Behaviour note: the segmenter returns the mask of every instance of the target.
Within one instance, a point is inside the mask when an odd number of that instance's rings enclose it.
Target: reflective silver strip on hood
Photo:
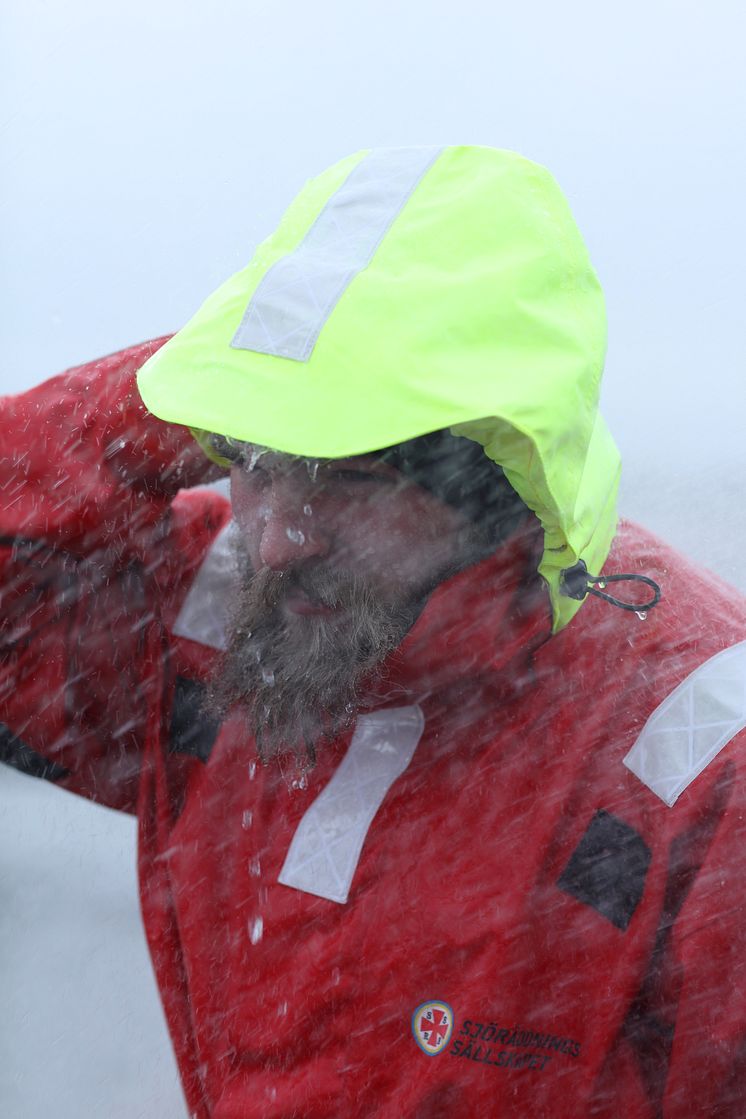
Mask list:
[[[746,724],[746,641],[737,644],[712,657],[693,672],[661,703],[648,720],[635,744],[623,760],[625,765],[662,800],[670,807],[691,783]]]
[[[378,711],[359,718],[347,753],[327,785],[306,811],[295,832],[278,880],[282,884],[342,904],[346,902],[368,830],[390,787],[409,765],[424,728],[424,716],[418,704],[400,708]]]
[[[252,297],[231,343],[232,347],[300,361],[308,361],[324,324],[349,284],[370,261],[382,239],[423,176],[443,149],[433,147],[374,149],[356,165],[342,185],[329,199],[302,241],[295,250],[279,260],[264,275]]]

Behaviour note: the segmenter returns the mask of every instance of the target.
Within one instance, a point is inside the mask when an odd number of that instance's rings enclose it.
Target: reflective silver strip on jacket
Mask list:
[[[424,729],[424,716],[418,704],[394,709],[387,709],[360,716],[346,754],[330,781],[306,811],[295,832],[278,880],[282,884],[342,904],[347,901],[352,881],[369,828],[390,787],[409,765]]]
[[[623,760],[625,765],[670,808],[680,795],[717,755],[746,725],[746,640],[733,646],[714,656],[696,669],[661,703],[648,720],[635,744]]]

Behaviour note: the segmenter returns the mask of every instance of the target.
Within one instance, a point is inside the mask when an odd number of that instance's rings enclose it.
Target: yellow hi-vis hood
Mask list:
[[[367,453],[444,427],[478,441],[544,526],[545,548],[539,570],[549,586],[556,631],[569,621],[582,603],[560,593],[561,573],[582,559],[590,571],[600,571],[615,531],[619,456],[597,408],[605,345],[605,314],[601,289],[563,195],[547,170],[511,152],[482,147],[373,149],[350,156],[307,183],[250,263],[221,286],[186,325],[139,371],[139,389],[146,405],[157,417],[299,455],[332,458]]]

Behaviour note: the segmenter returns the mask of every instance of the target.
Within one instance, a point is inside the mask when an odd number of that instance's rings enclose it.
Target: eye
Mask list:
[[[368,456],[357,458],[353,456],[347,459],[329,460],[322,466],[322,472],[330,481],[350,483],[354,485],[375,485],[390,484],[399,477],[398,472],[373,456]]]
[[[208,437],[208,441],[211,448],[216,454],[232,463],[239,464],[244,461],[250,445],[220,434],[212,433]]]
[[[327,472],[328,476],[333,480],[347,482],[355,484],[378,484],[390,482],[389,478],[382,474],[365,468],[341,468],[332,470]]]

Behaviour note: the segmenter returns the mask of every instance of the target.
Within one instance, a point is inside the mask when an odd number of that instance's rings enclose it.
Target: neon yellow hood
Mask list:
[[[370,452],[446,426],[481,443],[544,526],[545,550],[539,570],[549,586],[556,630],[568,622],[582,603],[560,594],[560,573],[582,559],[590,571],[600,571],[615,531],[620,458],[597,408],[605,345],[605,315],[601,289],[563,195],[547,170],[511,152],[481,147],[359,151],[308,182],[249,265],[224,283],[188,322],[139,372],[139,388],[145,404],[157,417],[295,454],[331,458]]]

